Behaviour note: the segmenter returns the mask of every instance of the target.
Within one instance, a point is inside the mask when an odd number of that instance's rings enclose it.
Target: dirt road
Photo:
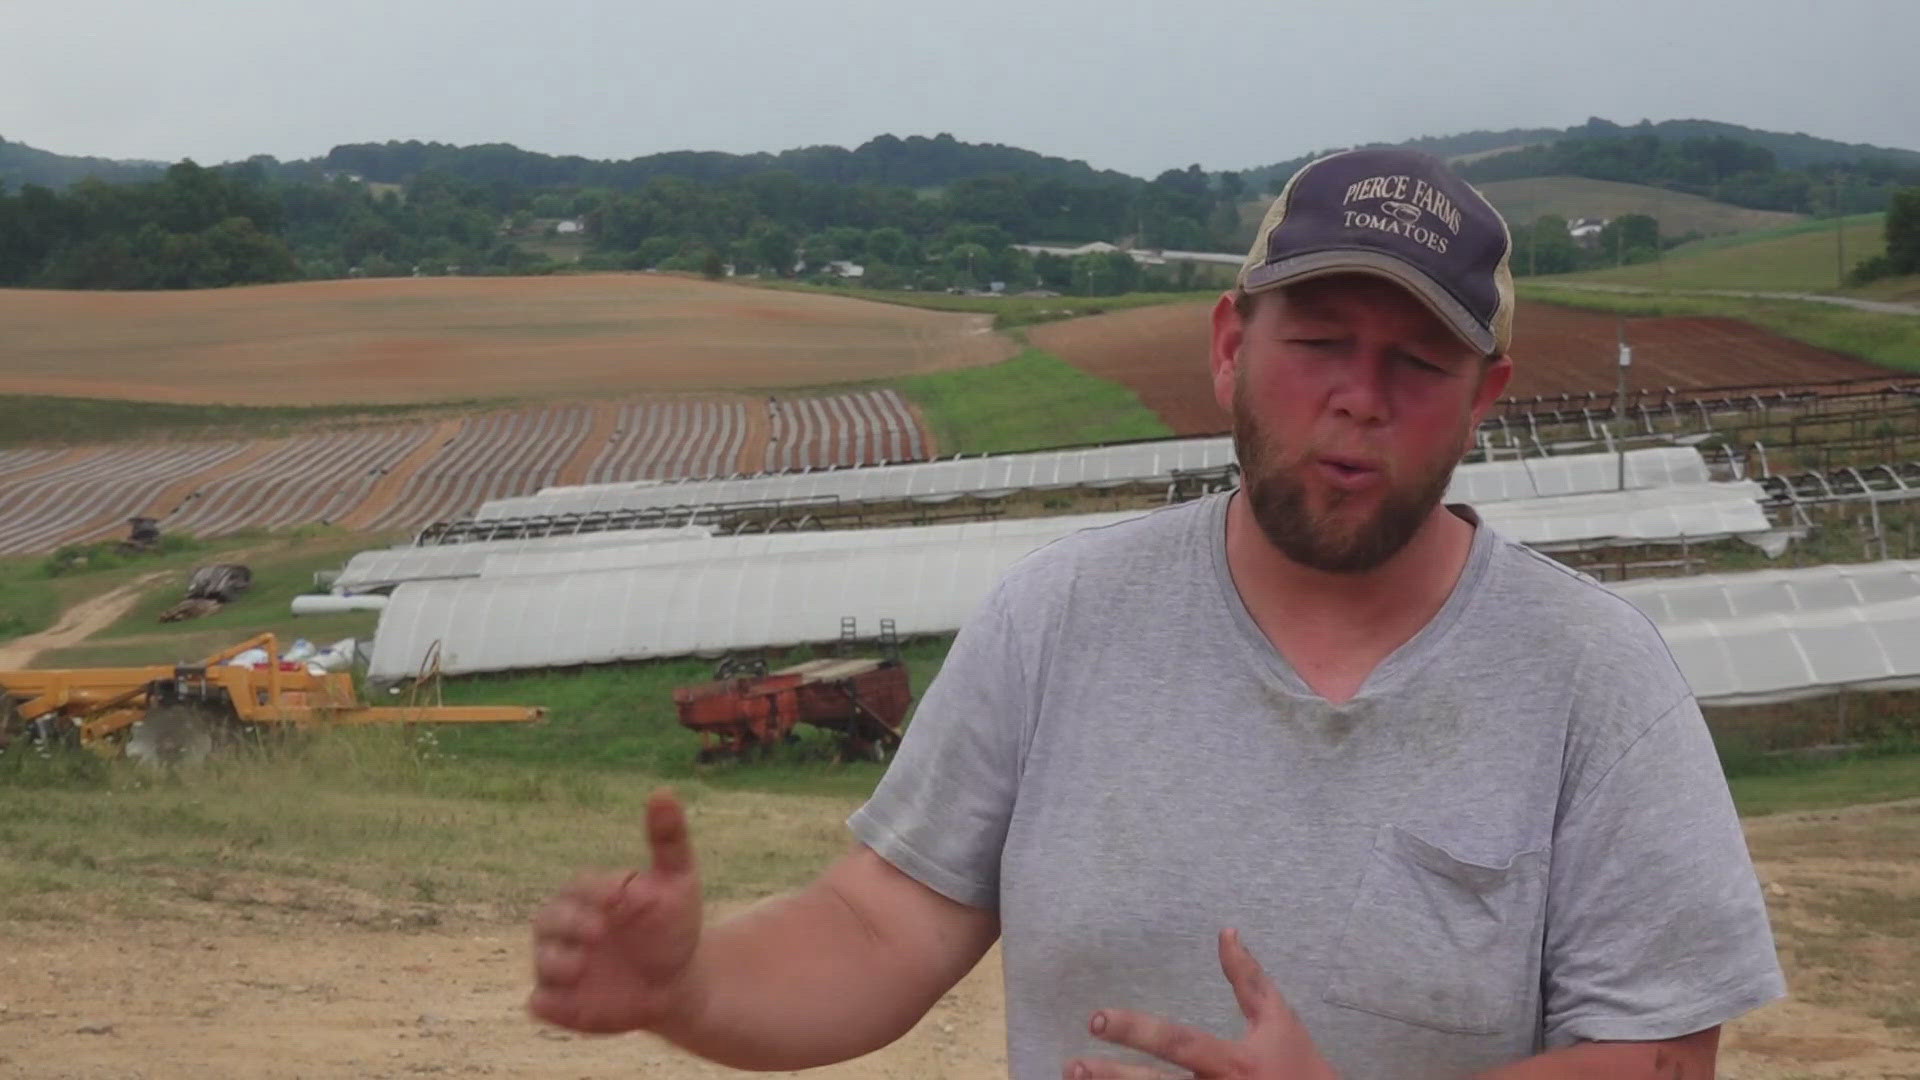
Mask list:
[[[585,1039],[542,1028],[520,1011],[528,980],[528,940],[519,911],[382,900],[313,882],[225,877],[186,881],[157,878],[144,899],[94,906],[72,895],[48,895],[42,917],[0,923],[0,1076],[74,1080],[197,1077],[271,1078],[556,1077],[712,1077],[739,1075],[685,1058],[643,1038]],[[1896,912],[1920,898],[1920,867],[1900,852],[1920,831],[1920,805],[1753,820],[1748,828],[1796,996],[1737,1021],[1724,1037],[1720,1075],[1740,1079],[1920,1077],[1920,1023],[1898,1012],[1920,974],[1920,948],[1894,924],[1841,926],[1845,940],[1832,940],[1838,901],[1875,881]],[[824,1080],[981,1080],[1004,1075],[999,959],[997,950],[902,1041],[865,1059],[804,1074]]]
[[[169,576],[170,572],[157,572],[143,576],[118,588],[74,605],[62,614],[54,627],[36,634],[26,635],[0,644],[0,669],[18,669],[28,667],[40,653],[77,644],[120,619],[137,604],[143,592],[157,581]]]

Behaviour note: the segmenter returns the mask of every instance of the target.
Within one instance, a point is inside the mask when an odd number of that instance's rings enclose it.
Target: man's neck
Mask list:
[[[1336,573],[1313,569],[1289,559],[1269,541],[1254,519],[1242,492],[1235,492],[1227,510],[1227,561],[1235,584],[1251,613],[1272,638],[1267,616],[1284,611],[1290,623],[1311,625],[1319,632],[1349,641],[1389,638],[1395,647],[1423,627],[1443,606],[1463,571],[1472,547],[1475,527],[1442,506],[1437,505],[1406,545],[1383,565],[1362,573]]]

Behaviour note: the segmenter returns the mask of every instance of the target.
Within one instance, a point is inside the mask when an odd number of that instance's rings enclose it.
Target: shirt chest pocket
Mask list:
[[[1446,1032],[1485,1034],[1508,1030],[1523,1019],[1520,1013],[1537,991],[1547,865],[1545,850],[1519,853],[1495,866],[1469,861],[1394,825],[1382,825],[1332,960],[1327,1002]]]

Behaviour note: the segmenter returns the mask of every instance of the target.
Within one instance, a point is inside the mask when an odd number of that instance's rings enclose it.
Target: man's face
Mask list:
[[[1511,368],[1506,357],[1489,364],[1458,339],[1413,296],[1389,282],[1366,275],[1338,275],[1262,295],[1244,320],[1225,297],[1214,312],[1213,363],[1216,397],[1232,414],[1244,494],[1262,532],[1289,560],[1327,572],[1358,573],[1378,567],[1405,546],[1438,504],[1480,418],[1505,387]]]

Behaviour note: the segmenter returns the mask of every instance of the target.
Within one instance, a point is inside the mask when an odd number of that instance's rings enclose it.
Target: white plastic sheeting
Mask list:
[[[1646,612],[1659,628],[1697,697],[1707,705],[1745,705],[1792,700],[1848,689],[1896,689],[1920,687],[1920,561],[1891,561],[1847,566],[1826,566],[1619,583],[1612,589]]]
[[[1032,489],[1109,486],[1166,481],[1178,470],[1217,469],[1235,461],[1229,437],[1147,442],[1109,447],[981,457],[664,484],[579,486],[487,502],[475,513],[478,520],[758,502],[794,502],[831,498],[847,501],[902,500],[936,501],[970,494],[985,497]]]
[[[291,603],[291,614],[297,616],[342,613],[356,611],[379,611],[384,609],[388,598],[380,595],[343,595],[328,593],[301,595],[294,597]]]
[[[900,544],[889,549],[789,551],[611,571],[408,583],[397,588],[382,615],[369,666],[369,678],[387,682],[413,675],[434,641],[441,642],[441,669],[449,674],[574,665],[834,640],[844,617],[855,617],[863,634],[877,633],[881,619],[892,619],[901,635],[955,630],[1011,564],[1044,544],[1114,516],[1100,514],[995,523],[966,540]]]
[[[560,551],[536,551],[488,556],[479,576],[487,578],[541,574],[588,573],[676,563],[711,561],[817,551],[876,551],[916,545],[964,544],[983,539],[1010,539],[1022,536],[1040,537],[1044,543],[1064,534],[1058,518],[1045,517],[931,525],[808,532],[791,532],[715,537],[697,545],[633,545]],[[1144,510],[1075,516],[1076,528],[1100,527],[1140,516]]]
[[[1765,491],[1753,481],[1667,486],[1663,487],[1481,503],[1475,507],[1485,521],[1507,537],[1521,543],[1546,548],[1619,542],[1667,542],[1758,535],[1772,528],[1760,503]]]
[[[843,616],[855,616],[871,633],[880,618],[893,618],[902,633],[951,632],[1014,560],[1063,535],[1138,515],[1118,513],[890,529],[713,538],[692,543],[489,554],[474,580],[409,582],[395,590],[376,636],[372,677],[391,680],[413,672],[432,641],[443,641],[442,667],[450,673],[569,665],[832,640]],[[1753,482],[1740,482],[1485,503],[1479,509],[1487,523],[1512,539],[1544,545],[1712,537],[1767,529]]]
[[[708,539],[711,531],[702,525],[681,528],[628,530],[415,547],[400,547],[365,551],[354,555],[330,584],[333,591],[343,593],[364,592],[386,588],[409,581],[479,577],[488,559],[495,555],[661,545]]]
[[[989,497],[1022,490],[1166,482],[1178,470],[1218,469],[1236,461],[1230,438],[1217,437],[1153,442],[1110,447],[663,484],[657,482],[548,488],[534,495],[495,500],[481,505],[476,520],[754,502],[796,502],[824,498],[857,501],[909,499],[930,502],[967,495]],[[1468,463],[1457,467],[1448,493],[1452,500],[1475,502],[1612,490],[1619,485],[1620,455],[1584,454],[1570,456]],[[1708,466],[1696,448],[1656,447],[1628,451],[1625,455],[1627,488],[1708,482]]]
[[[1473,503],[1618,490],[1622,455],[1595,453],[1463,464],[1457,468],[1447,494],[1449,501]],[[1624,453],[1626,488],[1631,489],[1706,483],[1711,479],[1706,461],[1695,447],[1655,447],[1631,450]]]

